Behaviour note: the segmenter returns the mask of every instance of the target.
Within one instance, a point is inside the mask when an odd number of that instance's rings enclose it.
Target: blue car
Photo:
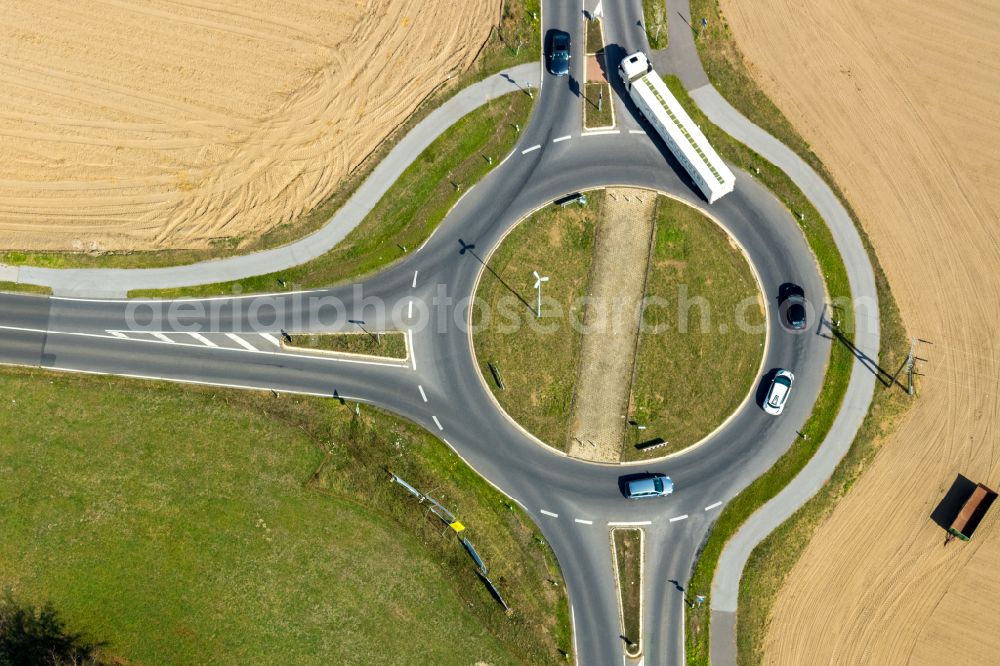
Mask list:
[[[556,76],[565,76],[569,74],[570,47],[570,35],[564,31],[558,30],[550,30],[549,47],[547,50],[548,64],[550,73]]]
[[[627,490],[626,494],[629,499],[640,499],[644,498],[665,496],[673,493],[673,483],[669,476],[659,473],[652,473],[631,479],[627,483]]]

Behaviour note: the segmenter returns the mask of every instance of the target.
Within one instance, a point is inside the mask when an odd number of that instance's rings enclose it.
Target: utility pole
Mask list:
[[[914,388],[913,381],[915,361],[915,351],[916,339],[911,337],[911,342],[910,349],[907,360],[907,372],[908,376],[907,387],[908,394],[912,396],[914,393]]]
[[[603,99],[603,84],[599,90],[598,103],[598,112],[602,111]]]
[[[534,271],[533,274],[536,279],[534,287],[538,293],[537,307],[536,314],[536,318],[540,318],[541,308],[541,285],[549,280],[549,276],[541,277],[537,271]]]

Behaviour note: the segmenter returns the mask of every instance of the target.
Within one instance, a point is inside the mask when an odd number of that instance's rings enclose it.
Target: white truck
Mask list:
[[[621,62],[618,69],[622,81],[639,111],[662,137],[671,151],[709,203],[713,203],[722,196],[734,190],[734,175],[711,146],[704,135],[653,69],[645,54],[640,51],[627,56]]]

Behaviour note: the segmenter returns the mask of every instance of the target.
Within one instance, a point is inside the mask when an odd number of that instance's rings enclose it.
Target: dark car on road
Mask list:
[[[788,297],[783,305],[787,322],[789,327],[794,330],[800,330],[805,329],[807,324],[806,317],[806,300],[803,295],[795,294]]]
[[[570,48],[570,35],[564,31],[558,30],[551,30],[549,36],[547,53],[548,67],[550,73],[556,76],[565,76],[569,74]]]
[[[635,476],[627,481],[626,488],[626,496],[630,499],[636,499],[665,496],[673,493],[673,482],[669,477],[661,473],[650,473]]]

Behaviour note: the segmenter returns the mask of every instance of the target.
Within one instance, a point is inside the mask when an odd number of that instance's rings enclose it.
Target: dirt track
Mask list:
[[[800,2],[793,0],[722,0],[735,37],[763,88],[802,132],[846,192],[871,237],[911,334],[935,342],[919,349],[928,359],[919,402],[882,448],[873,464],[817,533],[779,595],[764,649],[767,664],[898,664],[995,663],[1000,650],[1000,514],[995,506],[972,542],[942,547],[944,532],[928,518],[958,473],[996,488],[1000,483],[1000,342],[995,332],[1000,309],[1000,4],[986,0],[947,4],[926,0]]]
[[[499,5],[491,0],[375,0],[323,3],[300,0],[236,0],[220,3],[202,2],[91,0],[69,3],[52,0],[0,0],[0,227],[0,248],[56,250],[206,248],[214,238],[254,236],[315,206],[444,79],[466,67],[487,35]]]

